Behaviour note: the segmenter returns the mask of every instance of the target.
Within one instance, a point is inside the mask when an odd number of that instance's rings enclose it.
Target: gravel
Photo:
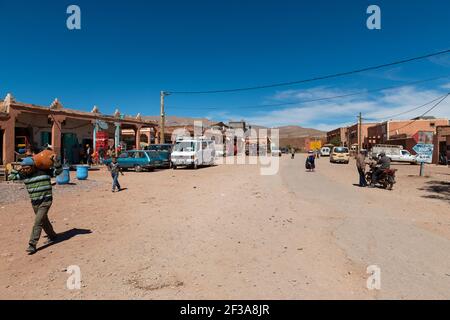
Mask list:
[[[0,185],[0,205],[12,203],[23,200],[29,200],[28,192],[22,182],[2,182]],[[66,185],[61,185],[53,184],[53,194],[58,195],[69,193],[75,193],[81,191],[87,191],[106,187],[109,183],[93,180],[88,180],[80,181],[76,180]]]

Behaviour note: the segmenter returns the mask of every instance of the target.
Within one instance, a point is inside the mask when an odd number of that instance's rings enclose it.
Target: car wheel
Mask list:
[[[135,165],[134,168],[136,172],[142,172],[143,170],[142,166],[138,165]]]

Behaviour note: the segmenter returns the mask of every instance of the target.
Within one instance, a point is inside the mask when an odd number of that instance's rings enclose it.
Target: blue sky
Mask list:
[[[3,43],[0,52],[0,96],[11,91],[18,101],[47,105],[57,96],[65,107],[90,111],[95,104],[104,113],[113,113],[116,108],[127,114],[157,115],[159,111],[159,90],[188,91],[223,89],[267,84],[308,78],[380,64],[450,48],[450,2],[445,0],[412,1],[400,0],[392,1],[366,0],[344,1],[267,1],[261,0],[193,1],[82,1],[12,1],[0,0],[0,35]],[[360,110],[368,118],[388,116],[418,106],[450,91],[450,78],[374,93],[368,93],[348,98],[279,107],[243,108],[247,106],[299,101],[404,84],[408,82],[450,74],[450,54],[435,58],[357,75],[300,85],[229,94],[193,95],[172,95],[166,98],[166,115],[205,117],[225,121],[244,118],[253,123],[271,126],[298,125],[327,129],[354,121]],[[382,13],[382,30],[368,30],[366,26],[366,9],[371,4],[379,5]],[[81,30],[71,31],[66,28],[66,9],[71,3],[81,7]],[[450,117],[450,104],[446,100],[431,114]],[[403,117],[414,117],[426,111],[426,107]]]

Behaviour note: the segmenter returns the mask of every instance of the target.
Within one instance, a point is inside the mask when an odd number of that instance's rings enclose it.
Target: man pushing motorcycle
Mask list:
[[[378,159],[377,164],[377,168],[373,171],[372,176],[371,182],[369,187],[374,188],[380,176],[386,169],[390,169],[390,165],[391,161],[389,157],[386,156],[385,152],[381,152]]]

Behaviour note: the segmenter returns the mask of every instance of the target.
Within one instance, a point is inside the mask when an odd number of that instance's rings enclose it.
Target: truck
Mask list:
[[[378,157],[381,152],[385,152],[386,156],[390,158],[392,162],[403,162],[413,164],[417,164],[416,156],[411,154],[408,150],[403,149],[403,146],[399,145],[384,145],[380,144],[373,146],[371,153],[372,157]]]

